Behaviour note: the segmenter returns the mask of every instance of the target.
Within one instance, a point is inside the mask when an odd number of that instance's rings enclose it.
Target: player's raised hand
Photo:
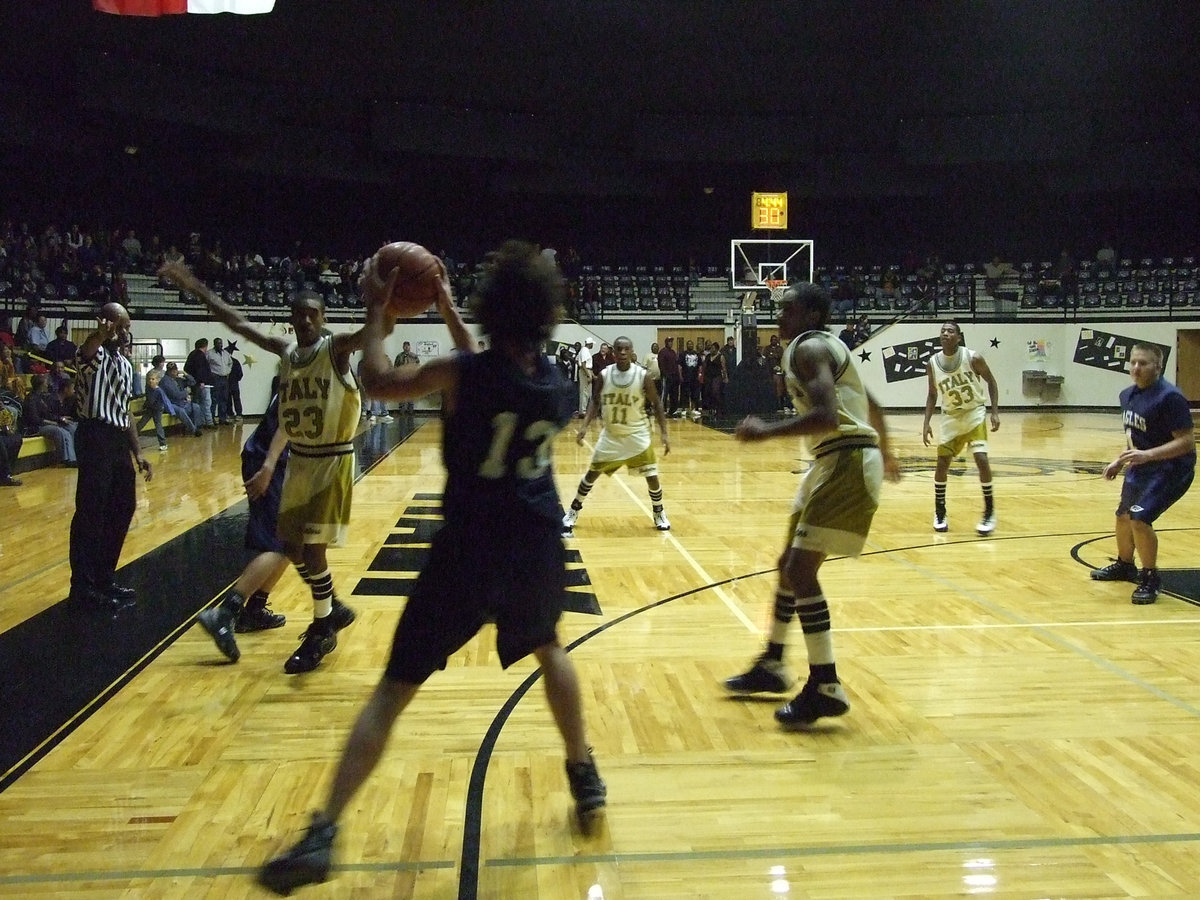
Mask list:
[[[389,301],[394,290],[400,271],[398,267],[394,268],[386,279],[380,277],[378,267],[377,257],[372,256],[366,263],[359,281],[359,286],[367,311],[368,319],[378,319],[389,333],[394,324],[395,316],[389,309]]]
[[[437,288],[435,296],[435,303],[439,310],[444,313],[448,307],[453,307],[454,300],[450,284],[449,274],[442,260],[438,259],[438,264],[439,276],[437,280]]]

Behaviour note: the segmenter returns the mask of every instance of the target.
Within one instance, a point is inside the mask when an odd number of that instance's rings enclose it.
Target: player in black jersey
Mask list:
[[[576,673],[556,634],[565,591],[565,552],[559,528],[563,513],[550,464],[551,444],[568,419],[570,389],[541,349],[559,318],[563,284],[556,266],[531,245],[513,241],[493,253],[473,298],[474,312],[491,349],[477,354],[444,281],[438,305],[460,353],[401,370],[390,365],[382,344],[395,322],[385,309],[397,276],[380,282],[372,261],[362,277],[369,318],[364,333],[363,384],[375,397],[409,401],[440,391],[444,419],[443,460],[448,473],[443,498],[444,527],[434,537],[430,558],[419,577],[397,627],[386,671],[355,723],[326,802],[299,844],[262,867],[259,883],[283,895],[299,885],[326,880],[331,863],[331,850],[340,814],[378,762],[394,723],[425,681],[489,621],[496,624],[499,657],[504,668],[532,653],[542,668],[547,699],[566,748],[566,772],[582,826],[605,805],[606,790],[590,754]]]

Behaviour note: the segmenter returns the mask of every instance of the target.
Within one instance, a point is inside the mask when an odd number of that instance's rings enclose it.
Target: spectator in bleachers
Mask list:
[[[194,401],[192,391],[195,382],[186,374],[179,371],[177,363],[173,362],[166,363],[165,376],[159,381],[159,388],[166,398],[170,406],[174,408],[174,413],[195,436],[200,436],[204,417],[200,404]]]
[[[57,392],[60,414],[67,419],[78,422],[78,398],[75,392],[74,379],[72,378],[59,386]]]
[[[5,405],[0,405],[0,486],[20,486],[22,482],[12,476],[11,465],[19,456],[23,438],[16,428],[16,417],[12,409]]]
[[[60,360],[53,363],[48,378],[50,390],[57,394],[64,383],[72,381],[75,374],[66,368],[66,363]]]
[[[128,270],[133,270],[140,264],[142,255],[142,246],[140,241],[137,237],[134,229],[129,229],[125,237],[120,244]]]
[[[97,247],[91,234],[85,234],[83,238],[83,245],[77,250],[76,255],[80,270],[84,272],[89,272],[102,263],[102,255]]]
[[[153,420],[159,449],[161,453],[167,451],[168,447],[162,420],[163,415],[174,412],[173,408],[169,408],[165,395],[160,386],[162,378],[160,372],[154,368],[147,373],[146,390],[141,415],[134,429],[139,433],[147,422]]]
[[[1102,268],[1111,270],[1116,265],[1116,254],[1111,241],[1107,238],[1101,242],[1101,247],[1097,250],[1095,258],[1098,265]]]
[[[44,349],[44,354],[51,364],[59,362],[70,362],[74,360],[78,345],[69,340],[69,330],[65,325],[61,325],[55,329],[55,338],[47,343]]]
[[[16,396],[19,400],[23,400],[27,390],[25,381],[17,371],[13,348],[6,344],[0,344],[0,388]]]
[[[848,321],[838,336],[846,347],[851,350],[859,345],[858,334],[854,321]]]
[[[30,390],[22,405],[25,433],[30,436],[39,435],[45,438],[53,445],[55,461],[71,468],[77,467],[74,440],[76,423],[62,415],[58,395],[49,391],[47,375],[38,374],[32,376]]]
[[[14,348],[16,344],[16,340],[12,330],[11,318],[8,314],[0,315],[0,343],[10,348]]]
[[[31,343],[30,338],[31,331],[37,324],[37,319],[39,311],[36,303],[30,303],[21,318],[18,322],[15,333],[16,347],[20,349],[28,349]],[[30,279],[30,274],[26,273],[24,277]]]
[[[994,297],[1005,281],[1017,277],[1017,271],[1012,264],[1002,259],[1001,255],[996,254],[989,263],[984,264],[985,284],[985,290],[988,295]]]

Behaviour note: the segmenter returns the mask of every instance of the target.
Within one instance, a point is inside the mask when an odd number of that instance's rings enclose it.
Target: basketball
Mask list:
[[[397,318],[416,316],[428,309],[435,301],[438,289],[439,259],[424,247],[415,243],[401,241],[387,244],[380,248],[375,255],[379,277],[386,280],[395,269],[399,270],[393,293],[388,303],[388,310]]]

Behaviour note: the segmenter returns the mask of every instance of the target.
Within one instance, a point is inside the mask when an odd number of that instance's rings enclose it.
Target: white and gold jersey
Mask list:
[[[288,436],[293,452],[308,456],[347,453],[353,453],[352,440],[357,429],[361,404],[357,383],[352,374],[339,372],[333,350],[333,338],[325,334],[312,346],[302,348],[295,344],[290,345],[282,358],[279,389],[280,407],[279,413],[280,425]]]
[[[953,357],[947,358],[941,350],[930,358],[930,365],[941,411],[941,441],[945,442],[957,436],[971,431],[984,422],[989,398],[987,384],[973,368],[972,363],[977,355],[970,349],[960,346]]]
[[[820,341],[828,350],[834,361],[833,372],[837,402],[837,426],[827,431],[806,436],[810,450],[814,456],[835,450],[851,447],[878,446],[878,434],[870,423],[867,394],[845,344],[827,331],[808,331],[793,339],[784,351],[781,361],[786,386],[793,405],[799,414],[806,413],[813,407],[794,371],[793,357],[803,341]]]
[[[651,424],[646,411],[645,380],[648,371],[638,363],[631,362],[629,369],[621,371],[615,363],[608,366],[598,376],[600,380],[599,390],[600,412],[603,428],[593,457],[599,460],[626,459],[637,455],[651,445]]]

